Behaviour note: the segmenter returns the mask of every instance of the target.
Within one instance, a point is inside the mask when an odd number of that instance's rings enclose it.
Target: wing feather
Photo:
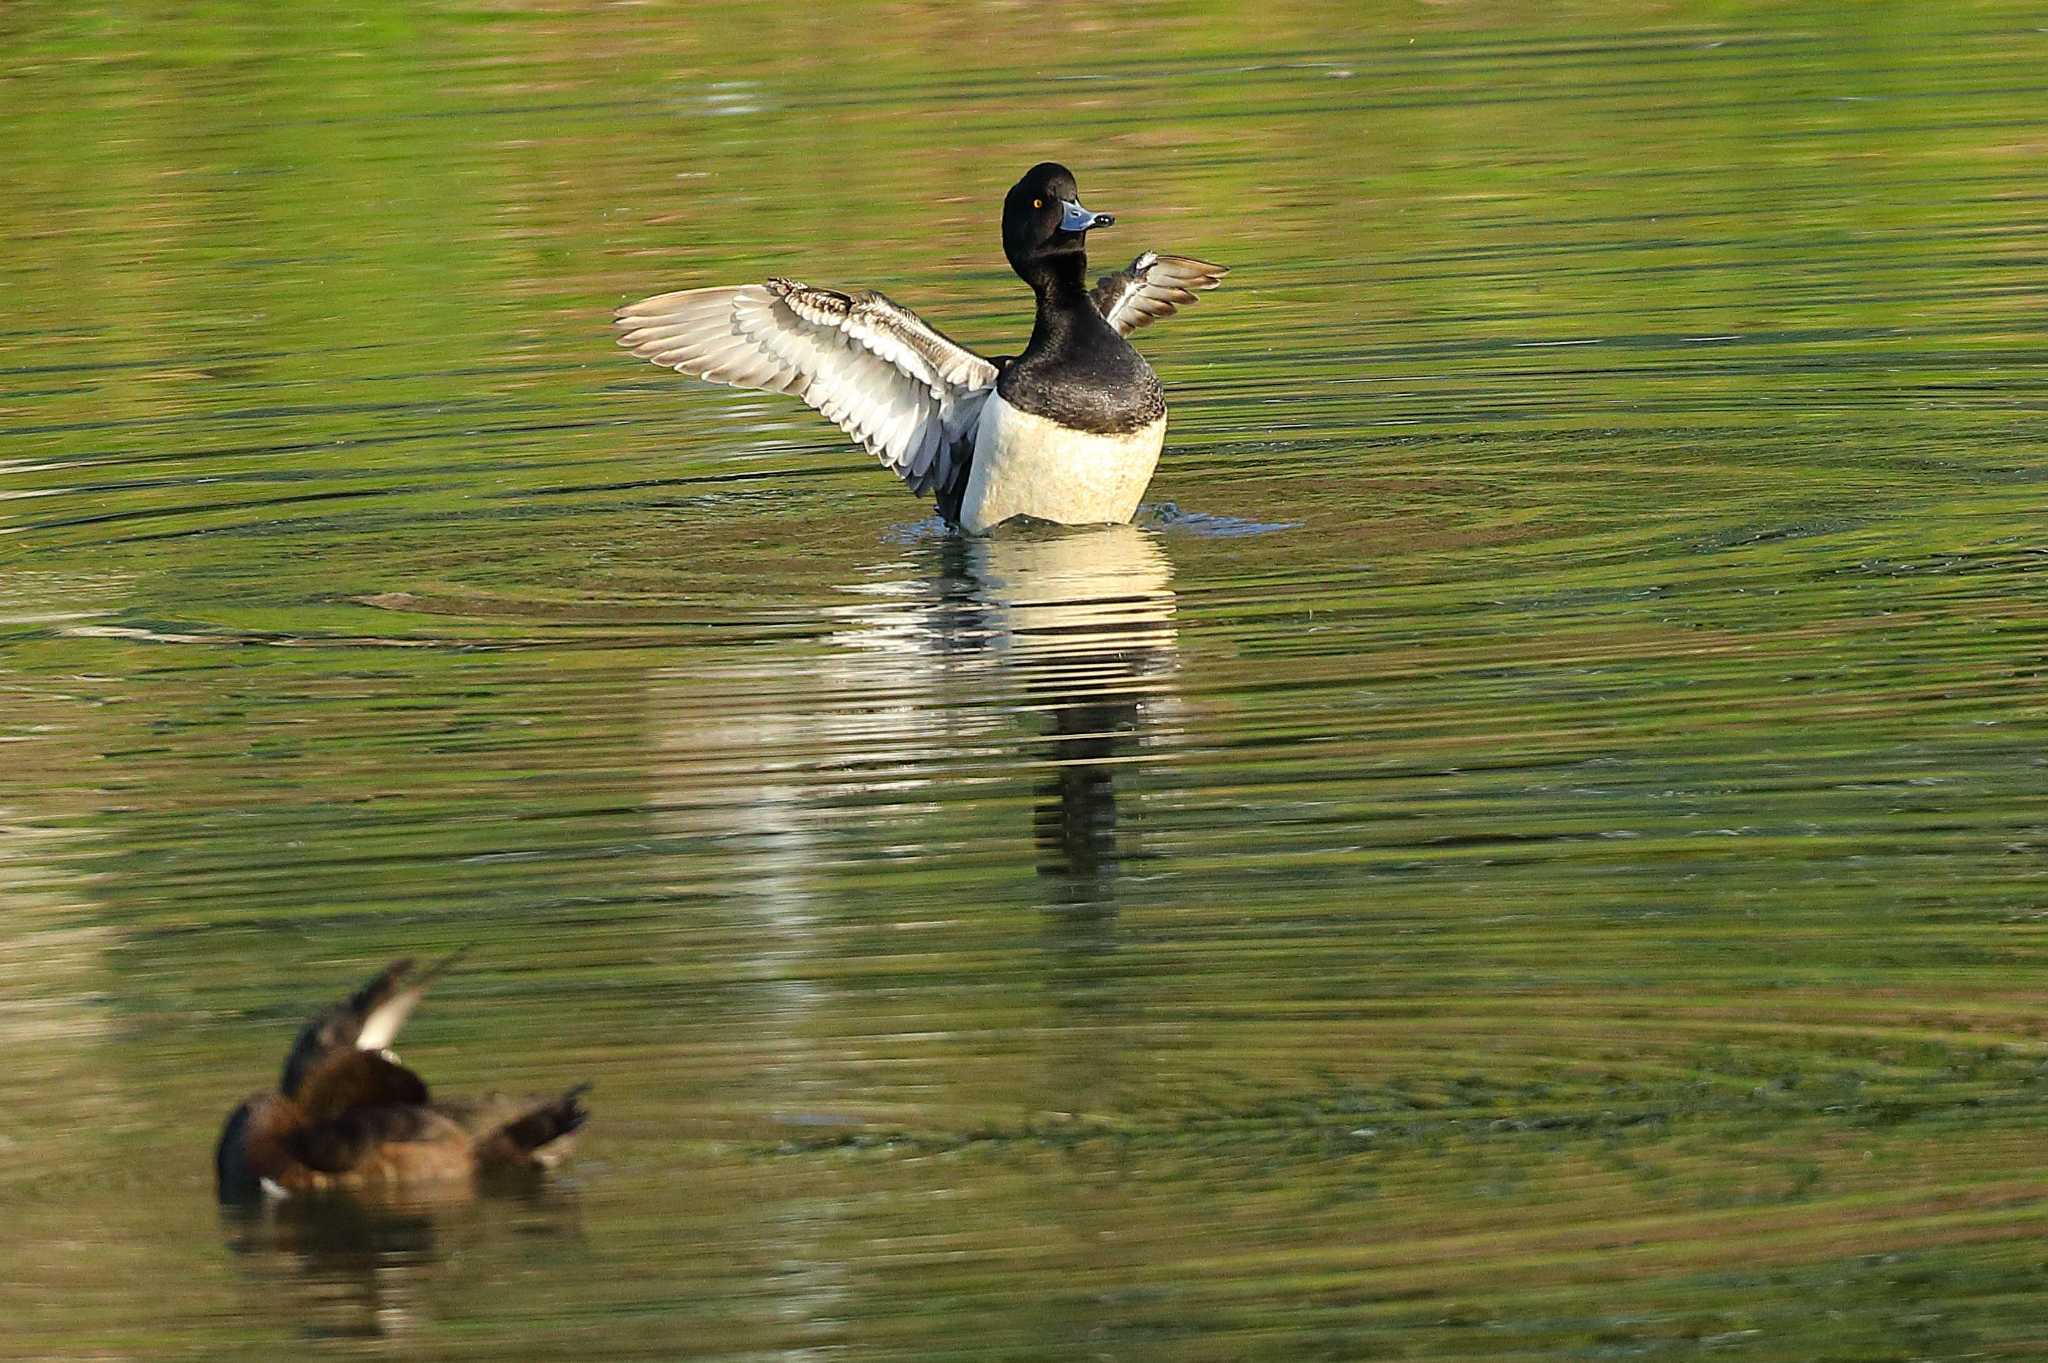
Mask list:
[[[286,1060],[280,1082],[280,1092],[295,1098],[310,1075],[335,1052],[380,1051],[387,1049],[429,986],[458,961],[465,952],[458,949],[415,978],[412,959],[398,959],[347,997],[316,1014],[302,1027]]]
[[[1146,251],[1123,270],[1101,277],[1091,295],[1100,313],[1124,336],[1196,302],[1198,292],[1214,289],[1229,272],[1226,267],[1188,257],[1160,255]]]
[[[919,493],[945,485],[968,456],[980,408],[997,377],[996,367],[880,293],[848,294],[777,278],[761,284],[688,290],[657,295],[619,310],[620,344],[652,362],[707,381],[795,396],[834,422]]]

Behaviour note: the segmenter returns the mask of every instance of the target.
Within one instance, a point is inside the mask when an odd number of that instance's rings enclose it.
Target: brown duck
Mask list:
[[[568,1149],[567,1137],[587,1120],[582,1084],[553,1099],[519,1101],[494,1095],[475,1102],[432,1100],[425,1083],[388,1048],[430,983],[453,964],[459,952],[416,977],[411,959],[399,959],[346,998],[315,1015],[302,1027],[284,1065],[278,1089],[248,1097],[229,1115],[216,1152],[217,1189],[223,1201],[333,1189],[397,1192],[420,1186],[472,1182],[494,1173],[550,1169]]]

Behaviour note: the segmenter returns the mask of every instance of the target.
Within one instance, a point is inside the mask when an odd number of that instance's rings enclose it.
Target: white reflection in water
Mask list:
[[[1041,871],[1063,883],[1062,899],[1086,901],[1108,894],[1120,865],[1137,850],[1120,837],[1118,771],[1155,748],[1174,704],[1175,632],[1171,564],[1155,536],[1132,525],[1092,527],[1060,534],[975,541],[970,547],[970,571],[991,610],[1004,679],[1020,709],[1037,717],[1042,737],[1033,747],[1045,774],[1038,785],[1034,827]]]
[[[748,1010],[763,1059],[755,1077],[757,1101],[783,1121],[809,1130],[859,1119],[840,1112],[844,1044],[821,1019],[831,1002],[831,945],[819,941],[832,870],[855,861],[942,861],[952,850],[933,841],[946,805],[1034,775],[1030,837],[1050,906],[1107,906],[1119,868],[1135,853],[1128,818],[1119,815],[1121,772],[1144,757],[1174,707],[1175,635],[1172,566],[1155,534],[1131,525],[1072,529],[1036,528],[986,539],[926,541],[844,589],[852,601],[827,611],[833,627],[823,646],[796,656],[778,652],[727,666],[658,673],[651,694],[660,829],[684,844],[673,889],[698,893],[728,916],[740,974],[761,992]],[[823,1336],[851,1290],[845,1266],[826,1247],[837,1208],[807,1201],[801,1213],[778,1208],[760,1234],[778,1247],[777,1317],[813,1321]],[[1067,1062],[1090,1090],[1107,1060],[1092,1051],[1111,1042],[1084,1027]],[[1056,951],[1094,955],[1106,929],[1056,926]]]
[[[1133,525],[1069,529],[1041,528],[988,539],[929,542],[844,590],[856,601],[827,611],[834,628],[822,649],[800,656],[765,656],[729,666],[657,674],[653,699],[662,826],[671,833],[705,839],[715,855],[685,874],[709,874],[699,888],[752,907],[761,945],[751,963],[762,982],[784,981],[783,1003],[801,1009],[805,985],[788,978],[786,952],[801,951],[819,871],[857,853],[911,859],[943,855],[925,830],[939,826],[940,802],[1030,769],[1039,775],[1032,831],[1042,872],[1106,891],[1135,848],[1121,830],[1119,769],[1148,758],[1174,722],[1176,645],[1171,564],[1155,535]]]

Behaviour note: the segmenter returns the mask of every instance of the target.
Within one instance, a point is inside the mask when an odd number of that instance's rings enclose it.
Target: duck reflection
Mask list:
[[[406,1341],[432,1319],[435,1299],[466,1294],[463,1278],[494,1271],[482,1262],[505,1258],[504,1246],[539,1236],[569,1241],[581,1232],[574,1196],[563,1187],[530,1180],[491,1186],[482,1197],[422,1192],[404,1197],[373,1198],[337,1193],[221,1206],[224,1244],[258,1291],[256,1315],[289,1319],[308,1339]]]
[[[767,927],[787,945],[806,934],[819,870],[841,859],[913,859],[934,867],[982,856],[974,811],[1019,764],[1038,769],[1029,832],[1054,904],[1107,903],[1121,868],[1143,853],[1131,835],[1123,784],[1173,720],[1176,655],[1172,566],[1156,535],[1136,525],[1008,528],[996,538],[923,541],[840,589],[849,600],[824,611],[831,628],[824,651],[658,676],[660,823],[675,834],[709,836],[747,866],[735,889],[759,905]],[[716,885],[731,892],[735,879],[719,870]],[[1037,731],[1017,743],[1019,719]]]
[[[976,597],[987,604],[1005,669],[1025,708],[1041,725],[1035,756],[1046,771],[1036,787],[1033,827],[1039,872],[1058,887],[1054,901],[1070,905],[1106,905],[1121,865],[1140,851],[1126,844],[1120,828],[1118,780],[1124,769],[1155,737],[1159,709],[1170,708],[1176,637],[1171,565],[1154,535],[1132,525],[1112,525],[972,541],[965,546]]]
[[[851,1133],[957,1120],[961,1111],[1097,1110],[1118,1084],[1126,985],[1116,970],[1114,891],[1120,872],[1140,855],[1131,776],[1173,719],[1176,663],[1171,564],[1154,533],[1126,525],[1078,529],[1008,527],[993,539],[934,538],[913,543],[839,588],[821,645],[744,647],[656,674],[650,694],[654,827],[669,851],[663,893],[684,908],[679,946],[726,981],[726,1005],[745,1030],[731,1039],[717,1098],[735,1131],[763,1121],[774,1140],[802,1144]],[[1045,1000],[1057,1016],[1084,1024],[1025,1029],[1044,1050],[1034,1072],[1009,1072],[954,1054],[947,1028],[974,1025],[975,1012],[934,1013],[986,997],[961,965],[987,957],[939,955],[928,975],[906,954],[907,985],[877,988],[901,930],[974,911],[962,887],[989,887],[991,849],[1038,874],[995,880],[1045,890],[1044,954]],[[846,1260],[840,1218],[858,1213],[856,1202],[818,1197],[763,1206],[746,1239],[775,1247],[774,1314],[781,1329],[803,1321],[825,1341],[863,1287]],[[990,940],[946,930],[936,952],[979,951]]]

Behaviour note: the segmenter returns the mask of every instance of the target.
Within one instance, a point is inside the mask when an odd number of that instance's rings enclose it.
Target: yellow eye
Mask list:
[[[1042,199],[1034,199],[1033,204],[1033,209],[1043,209],[1044,204]]]

